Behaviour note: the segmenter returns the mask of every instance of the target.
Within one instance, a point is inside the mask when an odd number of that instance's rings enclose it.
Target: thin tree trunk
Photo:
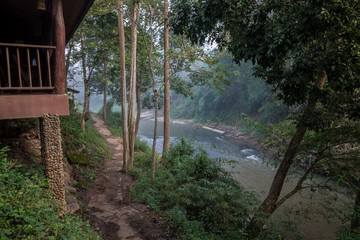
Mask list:
[[[75,113],[77,109],[76,108],[76,101],[75,92],[73,92],[72,95],[73,109],[73,110]],[[75,91],[75,78],[73,78],[73,88]]]
[[[83,72],[84,90],[84,103],[82,116],[81,121],[81,127],[83,131],[84,133],[85,131],[85,120],[87,112],[89,101],[88,102],[89,94],[89,88],[87,79],[86,66],[85,58],[84,45],[84,32],[82,29],[81,33],[81,37],[80,41],[81,45],[81,55]]]
[[[151,176],[153,182],[155,177],[156,163],[156,150],[157,134],[158,116],[158,98],[159,98],[156,88],[155,90],[155,85],[153,85],[153,89],[155,97],[155,110],[154,127],[153,143],[152,150],[152,159]]]
[[[169,60],[168,56],[169,44],[169,32],[168,11],[168,0],[164,0],[164,17],[166,21],[165,20],[164,29],[164,136],[163,153],[168,152],[170,145],[170,89],[169,68]]]
[[[103,110],[103,119],[106,120],[106,116],[107,110],[106,106],[107,98],[107,89],[108,85],[107,74],[107,62],[105,59],[104,66],[105,81],[104,84],[104,93]]]
[[[152,180],[154,180],[155,176],[156,156],[156,149],[157,131],[157,127],[158,107],[158,92],[156,88],[156,82],[155,75],[152,64],[152,55],[154,40],[154,31],[152,26],[153,16],[153,12],[152,7],[149,1],[147,1],[147,5],[149,9],[150,15],[149,21],[150,35],[150,45],[148,49],[147,47],[148,53],[148,62],[152,80],[152,86],[153,92],[155,99],[155,111],[154,132],[153,138],[152,155],[152,165],[151,172]]]
[[[114,99],[109,100],[106,104],[108,106],[106,107],[107,109],[107,113],[110,113],[112,108],[114,104]]]
[[[142,82],[142,76],[140,73],[140,79],[138,79],[139,81],[137,83],[136,91],[137,109],[136,123],[135,134],[137,137],[138,133],[140,120],[141,114],[141,100]]]
[[[69,71],[70,61],[71,55],[73,44],[73,40],[71,39],[69,44],[69,48],[66,59],[66,65],[65,69],[66,73],[65,72],[66,77],[65,86],[65,91],[67,88],[67,76]]]
[[[307,131],[308,127],[301,119],[295,133],[289,144],[282,161],[277,171],[273,181],[269,192],[266,198],[263,202],[260,207],[260,211],[261,211],[269,216],[276,210],[277,202],[283,186],[285,179],[290,168],[292,164],[298,148],[304,136]],[[249,226],[248,230],[250,230],[252,236],[257,236],[260,230],[264,225],[264,223],[258,220],[255,216]],[[304,118],[308,117],[314,110],[316,106],[318,98],[315,96],[310,98],[304,112],[303,117]],[[318,77],[315,88],[318,90],[322,90],[325,82],[326,76],[326,72],[321,72],[321,75]]]
[[[135,115],[136,109],[136,64],[137,40],[137,24],[140,11],[140,3],[133,1],[131,8],[131,37],[130,68],[130,72],[129,95],[129,110],[128,108],[129,114],[129,161],[128,166],[130,169],[133,165],[134,155],[134,145],[136,137],[135,134],[135,127],[136,119]]]
[[[129,141],[128,124],[127,107],[126,84],[126,79],[125,56],[125,37],[123,14],[123,2],[122,0],[118,0],[118,19],[119,33],[120,51],[121,73],[121,78],[120,76],[121,82],[121,100],[122,120],[123,142],[123,169],[126,169],[128,164],[129,158]]]

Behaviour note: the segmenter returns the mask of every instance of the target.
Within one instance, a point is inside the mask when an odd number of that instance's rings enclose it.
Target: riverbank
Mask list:
[[[236,135],[238,130],[234,127],[223,134],[202,127],[193,123],[188,119],[177,119],[170,124],[171,132],[171,143],[176,144],[177,139],[183,137],[193,139],[196,146],[201,146],[211,159],[223,159],[231,161],[234,164],[226,168],[233,173],[232,176],[244,186],[247,190],[251,190],[258,196],[261,202],[265,198],[273,180],[276,171],[276,167],[270,164],[264,164],[264,161],[268,161],[272,159],[268,154],[263,154],[255,150],[255,145],[246,144],[241,138],[234,140],[234,137],[226,137],[225,134],[229,134],[232,129]],[[338,202],[330,202],[326,199],[331,195],[323,195],[323,191],[305,189],[300,193],[296,194],[282,205],[274,216],[274,221],[278,220],[282,222],[292,222],[298,231],[281,226],[280,228],[289,233],[289,235],[298,234],[307,240],[324,239],[335,239],[335,233],[341,224],[334,216],[326,215],[327,209],[331,208],[335,209]],[[148,118],[140,121],[139,136],[149,144],[153,143],[152,142],[154,119]],[[291,192],[296,185],[298,179],[294,175],[284,184],[283,193],[285,194]],[[161,121],[158,127],[158,145],[156,149],[160,154],[162,150],[163,134],[163,127]],[[316,185],[326,179],[316,174],[312,177]],[[222,129],[226,131],[225,126],[213,125],[207,124],[207,128],[216,128],[223,127]],[[302,174],[303,170],[299,168],[297,173]],[[342,199],[340,195],[336,199]],[[254,135],[257,139],[258,135]]]
[[[253,136],[253,132],[240,132],[238,127],[233,125],[229,125],[221,123],[216,123],[210,122],[206,123],[198,122],[194,122],[194,119],[189,119],[181,118],[179,119],[171,119],[171,123],[182,124],[190,124],[199,127],[222,134],[223,136],[242,141],[246,144],[254,148],[254,149],[260,151],[265,147],[257,141]],[[154,120],[154,114],[152,110],[146,110],[141,113],[141,119]],[[159,112],[158,121],[164,121],[163,114],[160,110]]]
[[[207,123],[195,122],[197,123],[192,123],[193,125],[205,128],[209,130],[216,131],[218,132],[221,131],[223,136],[228,137],[245,142],[246,144],[251,146],[256,149],[256,150],[261,151],[262,147],[262,145],[256,141],[256,140],[253,136],[253,132],[240,132],[237,126],[225,125],[227,124],[219,123]],[[191,122],[193,120],[187,120]]]

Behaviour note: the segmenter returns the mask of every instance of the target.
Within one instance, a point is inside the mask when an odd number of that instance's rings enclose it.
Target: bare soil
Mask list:
[[[148,206],[139,203],[131,202],[131,187],[134,183],[134,179],[121,171],[122,161],[122,139],[111,134],[100,117],[92,115],[95,127],[106,139],[109,145],[112,149],[112,158],[102,169],[98,171],[98,177],[91,187],[85,193],[84,200],[88,207],[90,214],[90,219],[95,229],[107,240],[111,240],[132,239],[136,240],[145,239],[154,240],[169,239],[177,239],[175,235],[167,225],[163,223],[163,219],[151,211]]]

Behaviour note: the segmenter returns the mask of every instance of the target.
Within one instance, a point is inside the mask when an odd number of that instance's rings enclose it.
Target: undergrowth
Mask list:
[[[106,117],[105,123],[108,128],[113,135],[116,135],[122,137],[122,123],[121,114],[122,113],[118,112],[109,111],[107,114],[107,119]],[[137,137],[134,144],[134,150],[137,152],[148,152],[152,149],[148,146],[146,142],[141,141],[139,137]],[[102,107],[98,114],[101,115],[102,111]]]
[[[134,200],[147,204],[157,212],[163,215],[168,219],[170,224],[178,233],[182,239],[247,239],[247,235],[245,229],[248,223],[248,217],[256,211],[259,201],[253,194],[245,190],[222,166],[222,160],[209,158],[206,152],[200,149],[195,149],[191,140],[179,139],[177,145],[172,145],[168,154],[164,155],[157,165],[155,181],[151,181],[151,155],[150,151],[140,152],[135,157],[134,168],[128,171],[137,181],[132,190]],[[271,235],[267,233],[267,239],[272,239]],[[279,239],[278,235],[274,233],[274,238]]]
[[[69,116],[61,116],[61,129],[63,142],[62,142],[65,155],[72,151],[79,152],[83,153],[89,160],[89,165],[80,165],[78,164],[74,166],[77,170],[77,180],[82,188],[88,188],[95,179],[95,171],[101,167],[110,159],[111,155],[111,149],[106,142],[106,141],[97,130],[93,127],[93,123],[91,119],[86,122],[86,129],[85,134],[81,128],[81,114],[71,111]]]
[[[121,114],[120,112],[108,111],[106,118],[105,123],[108,127],[111,133],[115,135],[122,136],[122,119]],[[100,109],[101,113],[97,113],[102,116],[101,112],[102,114],[102,108]]]
[[[67,215],[59,217],[57,213],[57,203],[51,200],[48,188],[48,179],[45,178],[43,167],[38,166],[32,167],[24,167],[13,162],[7,159],[6,152],[9,148],[0,148],[0,236],[2,240],[13,239],[94,239],[101,239],[90,227],[88,223],[83,221],[78,217]]]

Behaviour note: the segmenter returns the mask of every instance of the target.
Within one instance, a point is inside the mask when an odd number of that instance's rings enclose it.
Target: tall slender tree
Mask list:
[[[136,102],[137,110],[136,123],[135,134],[137,137],[139,128],[140,123],[141,113],[141,96],[143,81],[143,75],[140,69],[140,72],[137,78],[136,91]]]
[[[169,31],[168,10],[169,4],[168,0],[164,0],[164,17],[165,21],[164,26],[164,135],[163,152],[168,152],[170,145],[170,84],[169,63],[169,58],[168,54],[169,48]]]
[[[90,102],[90,96],[89,83],[90,75],[89,78],[87,77],[86,58],[85,52],[84,35],[84,30],[81,30],[80,43],[81,50],[82,70],[83,74],[84,90],[84,103],[82,116],[81,121],[81,127],[84,133],[85,131],[85,121],[87,120],[89,113],[88,111]]]
[[[68,50],[66,55],[65,70],[66,78],[69,72],[70,62],[71,56],[73,45],[73,39],[71,39],[68,45]],[[67,88],[67,79],[65,82],[65,88]]]
[[[131,6],[130,20],[131,22],[131,39],[130,62],[130,71],[129,94],[129,106],[128,113],[129,111],[128,117],[129,116],[128,122],[129,134],[129,157],[128,168],[131,168],[133,166],[134,154],[134,145],[136,137],[135,133],[136,131],[136,83],[137,71],[136,64],[137,42],[137,26],[140,14],[141,2],[133,0]]]
[[[153,25],[154,13],[152,5],[150,1],[147,1],[147,8],[149,16],[146,22],[149,25],[145,28],[148,28],[150,32],[149,34],[150,38],[150,42],[146,44],[147,51],[148,55],[148,62],[149,70],[151,75],[152,83],[152,87],[154,98],[155,111],[154,122],[153,142],[152,149],[152,154],[151,175],[153,180],[155,178],[156,158],[156,150],[157,136],[158,114],[158,106],[159,92],[156,85],[156,75],[154,71],[153,64],[153,58],[154,36],[154,30]]]
[[[104,62],[104,88],[103,105],[103,119],[106,120],[107,114],[106,115],[107,111],[106,105],[107,101],[107,96],[108,80],[108,66],[107,59],[105,59]]]
[[[121,98],[122,123],[123,137],[123,169],[128,168],[129,156],[129,137],[128,126],[127,103],[126,80],[125,54],[126,53],[125,46],[125,32],[124,25],[123,4],[123,0],[118,0],[118,6],[117,10],[118,14],[119,38],[120,46],[120,54],[121,74],[120,78]]]

